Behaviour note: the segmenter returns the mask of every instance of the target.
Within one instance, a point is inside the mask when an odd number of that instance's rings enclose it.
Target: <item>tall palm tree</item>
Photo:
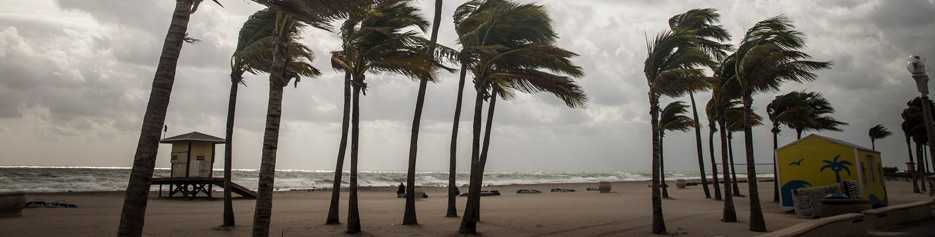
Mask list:
[[[731,45],[722,43],[730,39],[730,35],[722,26],[717,24],[720,16],[715,9],[707,8],[709,9],[693,9],[681,14],[673,16],[669,20],[670,29],[673,31],[688,31],[694,34],[696,37],[695,45],[705,50],[706,53],[714,59],[719,60],[726,56],[726,51],[731,49]],[[706,198],[711,198],[706,173],[704,168],[703,153],[701,134],[701,126],[695,126],[696,148],[700,174],[702,185]],[[703,87],[696,90],[688,90],[688,94],[690,99],[693,113],[693,121],[699,121],[697,108],[694,93],[701,91],[708,90],[708,87]]]
[[[659,107],[658,102],[660,97],[669,93],[667,89],[678,87],[666,86],[664,84],[686,80],[683,78],[698,77],[703,75],[702,71],[693,67],[713,64],[703,50],[692,46],[696,36],[685,31],[665,32],[657,35],[652,41],[647,42],[648,56],[644,64],[644,72],[649,89],[650,119],[652,135],[652,173],[653,233],[659,234],[667,232],[662,214],[661,199],[659,191],[660,179],[660,155],[659,130],[658,126],[659,118]]]
[[[666,131],[681,131],[683,132],[695,126],[695,121],[691,118],[685,115],[687,112],[687,106],[684,102],[676,101],[665,106],[660,115],[658,128],[659,126],[660,154],[660,181],[662,184],[662,192],[663,198],[669,198],[667,187],[665,180],[664,155],[664,139]]]
[[[734,55],[736,62],[734,69],[736,78],[742,89],[742,100],[745,108],[744,119],[749,122],[752,118],[752,96],[754,92],[778,89],[782,82],[789,81],[799,82],[813,80],[816,76],[814,71],[830,67],[830,63],[814,61],[809,61],[811,56],[802,51],[805,47],[803,33],[796,31],[789,19],[779,16],[759,22],[749,29]],[[750,203],[750,230],[758,232],[767,231],[758,195],[752,132],[750,123],[744,123],[744,134]]]
[[[347,150],[348,135],[350,118],[351,94],[351,75],[349,72],[345,72],[344,78],[343,97],[344,98],[343,105],[341,135],[336,163],[336,167],[333,176],[331,193],[332,192],[326,224],[329,225],[335,225],[340,224],[339,215],[340,203],[339,205],[342,181],[343,167]]]
[[[717,125],[717,120],[718,114],[717,109],[715,103],[715,99],[710,99],[706,104],[705,111],[707,116],[709,129],[708,132],[709,156],[711,164],[714,193],[714,199],[719,201],[722,200],[720,185],[720,181],[718,176],[718,172],[717,163],[715,156],[714,135],[718,130]],[[712,90],[712,98],[715,98],[714,90]],[[719,87],[719,84],[714,84],[713,88]]]
[[[282,113],[282,100],[285,87],[291,82],[298,83],[300,76],[287,71],[293,60],[288,57],[289,43],[299,37],[296,29],[303,25],[307,25],[321,29],[330,29],[328,23],[346,15],[350,9],[358,4],[359,0],[331,0],[311,1],[295,0],[273,1],[264,1],[254,0],[272,8],[275,13],[273,25],[272,51],[269,81],[270,81],[266,122],[261,155],[261,164],[258,181],[258,188],[253,227],[253,236],[268,236],[272,210],[272,198],[275,175],[275,167],[278,144],[279,127]]]
[[[911,141],[913,129],[915,126],[910,121],[906,120],[906,113],[904,109],[903,116],[904,121],[901,124],[901,129],[903,132],[905,138],[905,142],[907,147],[907,153],[909,157],[907,164],[913,164],[915,160],[913,156]],[[913,185],[913,193],[921,193],[918,184],[918,178],[916,173],[912,172],[912,167],[910,166],[908,172],[907,170],[909,176],[912,181]]]
[[[806,92],[791,92],[783,95],[776,96],[767,107],[767,113],[769,118],[772,123],[772,127],[771,132],[773,136],[773,175],[777,174],[776,157],[775,152],[778,148],[778,136],[781,131],[780,126],[792,124],[798,122],[811,120],[811,109],[808,105]],[[773,202],[778,202],[779,194],[778,179],[774,177],[773,181],[774,189]]]
[[[143,229],[148,196],[152,179],[159,140],[164,127],[165,118],[175,77],[178,58],[184,43],[187,39],[186,34],[190,16],[195,13],[202,0],[177,0],[172,16],[156,70],[139,137],[130,176],[125,194],[118,231],[118,236],[141,236]]]
[[[736,132],[742,132],[744,127],[744,109],[740,100],[732,100],[725,103],[725,118],[727,125],[728,132],[727,136],[728,146],[728,155],[730,158],[730,163],[733,189],[734,191],[734,196],[743,197],[739,191],[739,180],[736,175],[736,165],[733,154],[733,147],[732,134]],[[745,121],[754,127],[762,125],[762,117],[752,111],[752,119]]]
[[[359,141],[360,95],[366,91],[366,73],[385,72],[400,74],[410,78],[421,80],[434,80],[433,71],[441,65],[436,59],[443,59],[451,61],[456,58],[457,52],[442,46],[437,45],[422,37],[420,32],[424,32],[430,23],[420,16],[412,0],[366,1],[353,9],[341,28],[340,37],[344,43],[341,51],[332,52],[333,65],[337,68],[351,73],[353,81],[351,131],[351,165],[348,224],[347,233],[357,233],[361,232],[357,192],[357,168]],[[414,185],[410,184],[408,190],[412,194]],[[428,50],[433,46],[436,50]]]
[[[902,129],[906,135],[906,141],[910,151],[910,163],[915,164],[914,171],[910,176],[913,180],[915,192],[921,192],[927,190],[927,180],[924,179],[925,173],[924,169],[925,165],[924,153],[919,148],[919,144],[926,144],[927,134],[924,124],[924,120],[922,104],[922,100],[918,97],[907,102],[907,108],[900,114],[903,120]],[[917,142],[916,156],[914,160],[912,156],[910,140]],[[926,100],[929,106],[935,106],[930,100]]]
[[[461,60],[467,62],[468,69],[473,73],[476,93],[472,148],[471,173],[467,203],[459,232],[464,233],[476,233],[476,224],[479,219],[480,191],[484,170],[489,152],[493,119],[497,98],[508,99],[518,92],[534,93],[547,92],[557,97],[571,107],[582,106],[586,100],[585,95],[575,83],[573,79],[582,76],[581,68],[573,64],[569,59],[577,54],[555,46],[557,36],[552,27],[550,18],[542,6],[533,4],[519,4],[503,0],[474,0],[461,5],[455,12],[455,20],[460,42],[463,47]],[[486,98],[490,100],[483,145],[480,144],[481,111]]]
[[[875,126],[869,129],[868,134],[870,138],[873,150],[877,150],[875,148],[875,141],[881,139],[885,138],[891,135],[892,133],[885,127],[881,124],[876,124]]]
[[[233,214],[231,195],[231,178],[232,140],[235,117],[236,100],[239,84],[243,84],[243,77],[245,73],[270,72],[270,62],[273,52],[275,13],[269,9],[265,9],[252,14],[241,28],[238,39],[238,43],[234,53],[231,58],[231,87],[229,97],[226,133],[225,162],[224,173],[224,211],[223,226],[234,226],[235,222]],[[286,73],[294,76],[313,77],[321,73],[309,64],[313,59],[312,51],[297,41],[297,37],[290,37],[287,43],[287,57],[291,59],[286,67]],[[290,32],[298,32],[299,25],[297,23]]]
[[[415,207],[415,174],[417,154],[419,131],[426,90],[428,79],[421,77],[418,91],[412,127],[407,175],[407,188],[404,214],[403,225],[418,225]],[[427,49],[429,55],[434,55],[435,47],[438,36],[439,25],[441,20],[442,0],[436,0],[429,47]]]

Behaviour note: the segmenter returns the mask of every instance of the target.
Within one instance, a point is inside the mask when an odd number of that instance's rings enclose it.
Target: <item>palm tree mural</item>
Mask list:
[[[687,112],[687,106],[684,102],[676,101],[668,104],[661,112],[659,122],[660,158],[660,179],[663,198],[669,198],[666,181],[665,180],[664,155],[664,139],[666,131],[679,131],[683,132],[695,126],[695,121],[691,118],[685,115]]]
[[[118,231],[118,236],[138,236],[142,235],[149,192],[157,154],[158,143],[164,129],[166,113],[170,99],[179,57],[184,42],[188,41],[187,32],[190,18],[197,10],[201,0],[177,0],[160,55],[143,119],[139,138],[134,156],[133,163],[125,194]]]
[[[758,22],[748,30],[736,52],[731,57],[736,63],[734,68],[735,76],[742,89],[742,99],[745,110],[744,120],[749,121],[753,118],[752,113],[753,93],[760,91],[778,90],[782,82],[788,81],[800,82],[814,80],[816,76],[815,71],[831,67],[829,62],[810,61],[811,56],[802,51],[805,47],[803,34],[797,31],[788,18],[780,16]],[[759,199],[756,174],[752,128],[749,123],[744,123],[744,141],[745,145],[748,181],[750,204],[750,230],[758,232],[767,231]]]
[[[332,64],[336,69],[351,73],[352,78],[351,141],[350,181],[347,229],[347,233],[359,233],[361,229],[359,215],[357,173],[359,143],[360,95],[367,93],[366,74],[371,73],[393,73],[420,80],[434,80],[434,70],[441,67],[440,60],[454,61],[458,53],[443,46],[436,45],[424,38],[420,32],[424,32],[430,23],[420,16],[412,0],[385,0],[383,1],[367,1],[352,9],[341,27],[342,51],[332,52]],[[414,185],[410,184],[408,191],[412,193]],[[430,51],[431,46],[436,48]]]
[[[869,129],[868,134],[870,138],[873,150],[877,150],[875,148],[875,144],[876,140],[882,139],[887,137],[891,135],[892,133],[885,127],[881,124],[876,124],[875,126]]]
[[[851,175],[850,166],[854,166],[851,162],[844,160],[840,160],[840,155],[835,155],[832,160],[824,160],[822,161],[824,165],[821,166],[819,172],[823,172],[827,169],[833,172],[835,176],[836,183],[842,183],[842,179],[840,174],[842,171],[846,172],[850,177]]]
[[[476,92],[472,147],[471,172],[467,202],[459,233],[476,233],[476,225],[479,220],[480,194],[484,171],[489,152],[494,113],[498,99],[510,99],[518,92],[533,93],[545,92],[557,97],[570,107],[579,107],[584,105],[586,97],[573,79],[583,76],[582,69],[569,60],[577,54],[555,46],[557,36],[552,27],[551,21],[543,6],[534,4],[520,4],[502,0],[468,1],[455,11],[456,30],[463,48],[461,59],[469,64],[468,69],[473,73]],[[485,99],[489,101],[483,146],[480,142],[481,134],[481,115]]]
[[[252,14],[240,29],[238,43],[231,58],[231,86],[229,96],[227,120],[224,175],[224,203],[223,226],[229,227],[235,225],[231,196],[231,168],[233,131],[235,119],[235,110],[239,84],[244,84],[243,77],[245,73],[255,74],[259,72],[270,72],[270,62],[273,56],[274,25],[276,16],[275,12],[268,8]],[[292,77],[314,77],[321,73],[309,64],[314,59],[310,49],[298,42],[297,34],[302,24],[294,24],[287,42],[289,63],[286,67],[286,73]]]
[[[695,44],[702,49],[712,58],[716,60],[722,59],[727,55],[727,51],[731,49],[731,46],[721,42],[730,40],[730,35],[722,26],[718,24],[720,16],[716,9],[706,8],[708,9],[692,9],[684,13],[673,16],[669,20],[670,29],[673,31],[686,31],[692,33],[696,36]],[[706,198],[711,198],[707,177],[704,167],[703,150],[701,131],[701,126],[695,126],[695,132],[697,156],[701,181]],[[699,121],[697,108],[694,93],[709,90],[708,80],[699,80],[699,78],[690,78],[698,81],[705,86],[699,87],[686,88],[689,96],[692,108],[693,121]]]

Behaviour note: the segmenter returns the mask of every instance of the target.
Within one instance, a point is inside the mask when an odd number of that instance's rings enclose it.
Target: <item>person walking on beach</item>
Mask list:
[[[400,183],[397,189],[397,197],[400,198],[404,197],[405,192],[406,188],[405,184],[401,183]]]

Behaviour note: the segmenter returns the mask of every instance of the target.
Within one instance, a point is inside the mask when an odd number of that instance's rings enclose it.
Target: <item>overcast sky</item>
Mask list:
[[[784,85],[782,93],[797,90],[820,91],[837,109],[836,117],[851,124],[842,132],[826,132],[822,134],[869,146],[866,129],[881,122],[895,134],[877,144],[889,166],[905,163],[906,149],[899,127],[899,113],[916,91],[903,65],[911,53],[935,59],[935,0],[754,0],[717,1],[713,0],[552,0],[535,2],[546,6],[561,37],[559,45],[582,55],[573,60],[584,68],[587,75],[579,82],[591,100],[585,108],[567,109],[556,99],[544,95],[520,96],[497,107],[489,169],[497,171],[649,171],[650,141],[645,78],[642,73],[646,37],[665,30],[667,18],[692,8],[717,8],[722,15],[722,22],[738,41],[744,30],[760,20],[785,13],[807,37],[808,52],[818,60],[833,61],[833,69],[821,71],[816,82]],[[155,67],[175,2],[166,0],[0,0],[0,117],[0,165],[31,165],[127,167],[131,164]],[[206,1],[190,21],[189,35],[202,41],[183,47],[166,121],[170,136],[195,130],[223,137],[229,81],[229,58],[236,43],[237,31],[248,15],[262,7],[247,0],[222,0],[223,8]],[[327,54],[339,46],[333,34],[309,28],[303,40],[319,57],[313,64],[325,73],[286,90],[277,169],[330,170],[334,165],[340,133],[343,75],[331,70]],[[361,101],[361,170],[404,170],[417,82],[395,75],[371,75],[368,93]],[[440,82],[429,85],[419,150],[419,171],[447,171],[449,141],[457,83],[456,74],[440,73]],[[247,75],[246,87],[240,89],[235,137],[234,168],[258,168],[268,87],[267,75]],[[674,133],[666,137],[667,169],[696,170],[693,133]],[[754,128],[757,162],[768,162],[771,158],[771,136],[767,127]],[[439,42],[457,48],[451,21],[452,10],[463,1],[446,1]],[[463,112],[458,170],[465,170],[470,148],[470,108]],[[756,95],[756,112],[765,115],[765,105],[779,92]],[[168,167],[168,145],[161,145],[157,167]],[[430,19],[432,1],[419,1],[424,16]],[[780,144],[791,142],[795,133],[784,129]],[[466,108],[472,107],[474,93],[465,93]],[[700,105],[708,100],[708,93],[696,96]],[[742,145],[736,145],[737,157],[743,157]],[[667,98],[664,102],[688,98]]]

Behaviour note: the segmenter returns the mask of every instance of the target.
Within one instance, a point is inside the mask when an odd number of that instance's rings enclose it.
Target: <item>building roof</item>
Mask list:
[[[198,132],[192,132],[184,134],[175,136],[163,139],[159,142],[164,143],[170,143],[191,142],[205,142],[212,143],[216,144],[225,143],[225,139],[213,136]]]
[[[879,153],[878,151],[858,145],[845,141],[834,138],[819,135],[815,134],[810,135],[796,141],[783,146],[778,149],[781,149],[796,144],[809,138],[814,137],[828,141],[837,144],[850,147],[857,149],[873,152]]]

